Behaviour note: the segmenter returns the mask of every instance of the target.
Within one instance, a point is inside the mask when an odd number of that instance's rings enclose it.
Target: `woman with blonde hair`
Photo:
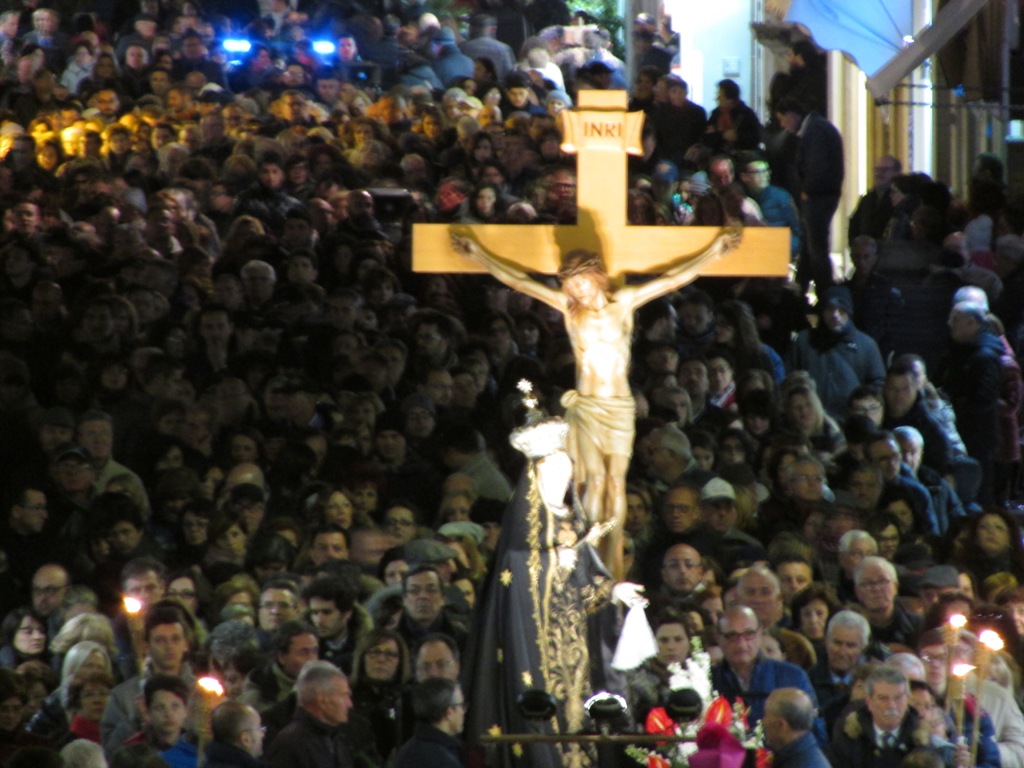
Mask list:
[[[61,666],[61,681],[59,687],[47,697],[39,711],[34,715],[27,728],[29,732],[47,738],[53,738],[67,732],[70,725],[69,708],[69,689],[74,676],[97,673],[113,676],[113,668],[107,646],[91,640],[82,640],[65,649]],[[63,631],[54,638],[53,645],[61,638]],[[87,614],[75,618],[84,618]],[[111,644],[114,639],[111,633]]]
[[[50,643],[50,651],[54,656],[55,666],[61,664],[65,655],[73,648],[83,642],[88,641],[98,644],[111,656],[117,653],[117,648],[111,623],[107,617],[98,613],[84,613],[67,620]]]
[[[812,383],[799,382],[789,385],[784,385],[782,397],[782,411],[784,420],[787,425],[809,440],[814,451],[821,457],[826,459],[841,449],[844,443],[842,431],[832,418],[827,415]]]

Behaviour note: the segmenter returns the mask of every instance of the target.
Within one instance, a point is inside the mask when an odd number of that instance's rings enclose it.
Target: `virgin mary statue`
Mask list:
[[[574,499],[567,500],[574,468],[566,450],[568,425],[559,418],[544,419],[533,409],[526,425],[512,432],[510,443],[527,457],[526,467],[503,518],[502,531],[467,657],[471,687],[466,739],[473,741],[483,734],[573,734],[583,730],[586,716],[583,705],[593,690],[607,689],[606,664],[615,641],[616,615],[610,604],[613,582],[588,538],[583,515]],[[523,743],[499,749],[497,765],[537,768],[584,768],[595,763],[593,754],[580,744]],[[546,721],[526,720],[515,705],[521,693],[540,688],[555,697],[557,712]]]

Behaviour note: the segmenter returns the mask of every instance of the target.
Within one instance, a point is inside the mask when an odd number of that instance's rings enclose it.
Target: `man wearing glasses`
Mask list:
[[[817,707],[817,699],[806,672],[793,664],[768,658],[761,653],[762,628],[755,612],[746,606],[733,606],[725,611],[719,621],[719,637],[724,659],[712,667],[712,686],[731,703],[739,696],[749,708],[748,720],[752,728],[764,718],[767,695],[779,688],[797,688],[805,692]],[[827,743],[824,726],[820,718],[815,719],[814,732],[820,746]]]
[[[877,556],[868,556],[863,559],[857,567],[854,574],[855,592],[863,613],[870,623],[873,640],[887,644],[898,644],[911,648],[915,647],[922,625],[922,617],[912,613],[897,600],[899,582],[895,568],[889,561]]]
[[[784,188],[771,184],[771,173],[768,161],[759,153],[751,152],[742,161],[740,178],[746,188],[749,197],[757,203],[766,224],[773,227],[789,227],[791,232],[791,258],[794,264],[800,252],[801,242],[801,229],[798,210],[793,198]]]
[[[412,692],[412,704],[416,720],[412,738],[397,752],[391,768],[419,768],[424,765],[433,768],[459,768],[463,765],[460,758],[462,743],[458,738],[464,727],[466,703],[461,687],[457,682],[448,679],[433,677],[417,683]]]
[[[211,768],[253,768],[259,764],[258,759],[262,756],[264,738],[266,729],[261,723],[260,715],[253,707],[233,701],[227,701],[218,706],[213,712],[211,722],[213,739],[207,748],[205,765]]]

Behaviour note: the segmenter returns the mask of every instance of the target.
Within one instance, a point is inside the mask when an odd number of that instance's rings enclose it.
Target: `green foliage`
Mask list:
[[[623,36],[624,20],[619,0],[576,0],[570,3],[570,9],[574,11],[584,11],[595,17],[599,26],[607,29],[611,37],[613,54],[620,59],[625,60],[625,45]]]

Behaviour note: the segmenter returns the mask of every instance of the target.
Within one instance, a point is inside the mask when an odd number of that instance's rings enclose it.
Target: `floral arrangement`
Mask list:
[[[686,737],[693,740],[660,744],[652,750],[633,745],[627,748],[626,753],[638,763],[649,768],[742,768],[748,750],[754,750],[756,755],[756,768],[771,768],[771,753],[764,746],[764,734],[760,723],[750,729],[747,716],[749,710],[740,698],[731,703],[712,689],[710,669],[710,657],[703,649],[699,639],[692,639],[692,651],[684,666],[679,664],[669,665],[671,690],[693,689],[699,695],[703,704],[703,716],[688,723],[681,724],[672,719],[664,707],[653,708],[645,721],[645,730],[647,734]]]

